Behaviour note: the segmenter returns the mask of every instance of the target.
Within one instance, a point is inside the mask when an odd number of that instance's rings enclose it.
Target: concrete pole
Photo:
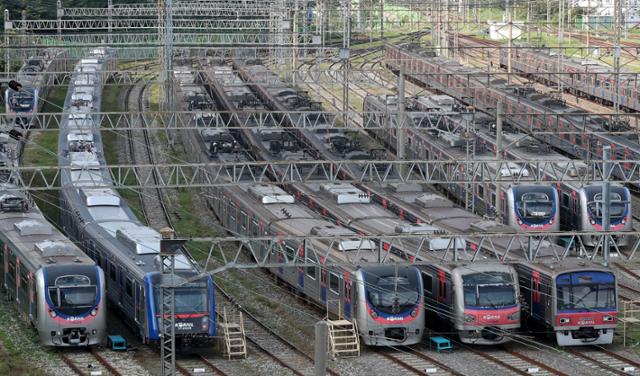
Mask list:
[[[314,359],[315,365],[315,369],[314,376],[326,376],[327,357],[328,349],[327,350],[328,336],[328,324],[324,321],[319,321],[314,325],[315,331],[315,354]]]
[[[503,157],[502,144],[503,113],[502,107],[502,103],[498,100],[496,111],[496,158],[498,165],[496,185],[496,191],[495,206],[497,218],[500,219],[502,218],[501,187],[500,178],[501,180],[501,169]]]
[[[611,148],[608,144],[603,147],[603,181],[602,194],[603,198],[602,209],[602,228],[604,232],[603,247],[604,264],[608,266],[610,249],[609,244],[609,237],[608,233],[610,230],[610,207],[611,203],[610,196],[610,184],[609,180],[610,168],[610,163],[608,162],[611,158]]]

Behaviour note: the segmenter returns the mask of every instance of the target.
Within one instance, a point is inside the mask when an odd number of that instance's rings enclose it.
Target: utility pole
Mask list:
[[[112,26],[113,18],[113,0],[108,0],[107,7],[108,5],[108,10],[107,8],[108,14],[108,40],[110,44],[112,43],[113,39],[112,31],[113,25]]]
[[[501,170],[503,158],[502,143],[503,115],[502,102],[498,100],[496,110],[496,158],[498,165],[496,184],[496,190],[495,207],[497,219],[502,220],[502,216],[501,197],[502,193],[501,186]]]
[[[397,145],[396,149],[397,153],[397,157],[400,162],[406,159],[405,146],[405,96],[405,66],[400,64],[399,70],[397,96],[397,106],[398,110],[397,123],[395,128]],[[400,165],[399,172],[401,179],[404,174],[404,170]]]
[[[163,83],[163,92],[162,109],[167,116],[165,117],[164,124],[167,129],[166,133],[169,145],[172,147],[174,142],[173,131],[167,130],[175,128],[172,123],[176,120],[171,114],[174,108],[173,101],[174,90],[173,63],[173,19],[172,0],[161,0],[159,3],[159,14],[162,17],[160,25],[163,45],[161,66],[162,70],[161,75],[161,80]]]
[[[10,70],[10,66],[9,47],[9,34],[7,30],[6,29],[4,35],[5,33],[4,63],[5,73],[9,74]],[[4,20],[5,24],[9,22],[9,10],[5,8],[4,13]]]
[[[563,51],[564,23],[564,0],[560,0],[559,3],[558,33],[558,42],[557,65],[558,89],[559,95],[562,96],[563,86],[563,77],[561,73],[562,71],[562,60],[564,51]]]
[[[380,38],[384,40],[384,0],[380,0]]]
[[[340,58],[343,62],[342,69],[343,67],[343,103],[342,107],[344,127],[348,127],[349,121],[349,84],[350,62],[350,49],[351,27],[351,0],[342,1],[342,5],[344,12],[344,22],[343,26],[344,28],[343,47],[340,51]]]
[[[161,372],[161,376],[176,376],[175,359],[175,288],[176,284],[175,275],[175,256],[177,252],[186,242],[186,240],[178,239],[173,239],[175,232],[171,229],[165,228],[160,230],[162,237],[160,244],[160,260],[161,266],[160,295],[161,299],[160,310],[161,323],[160,327],[161,331],[161,359],[162,365]]]
[[[603,196],[602,205],[602,228],[604,232],[603,241],[603,254],[604,262],[608,267],[610,252],[609,236],[608,233],[610,230],[610,207],[611,203],[609,175],[610,171],[611,147],[608,145],[603,145],[603,153],[602,157],[603,161],[603,175],[602,198]]]
[[[57,19],[57,38],[60,43],[61,40],[61,35],[62,27],[61,23],[63,14],[62,5],[62,0],[57,0],[56,3],[56,7],[57,13],[56,11]]]
[[[616,123],[619,119],[620,109],[620,72],[621,34],[622,8],[621,0],[614,0],[614,28],[615,32],[614,51],[614,78],[615,82],[614,84],[615,88],[614,107],[614,116]]]
[[[512,78],[512,60],[513,38],[513,8],[508,0],[506,0],[506,4],[505,9],[507,13],[508,31],[508,43],[507,50],[508,48],[507,70],[508,72],[507,81],[510,86]]]
[[[298,44],[298,36],[299,38],[298,29],[298,20],[299,4],[299,0],[295,0],[294,4],[294,8],[291,14],[293,31],[292,36],[293,47],[292,58],[292,83],[295,87],[296,84],[297,68]]]

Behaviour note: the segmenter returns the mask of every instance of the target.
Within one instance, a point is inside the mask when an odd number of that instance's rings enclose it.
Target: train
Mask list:
[[[565,260],[559,264],[536,263],[532,264],[518,263],[514,265],[518,274],[520,290],[523,301],[523,320],[528,328],[537,333],[551,333],[559,346],[603,345],[611,344],[617,323],[618,303],[617,280],[615,273],[610,269],[598,264],[582,260]]]
[[[504,113],[508,114],[506,121],[526,133],[533,134],[536,139],[553,147],[577,159],[590,160],[602,158],[604,145],[611,146],[612,160],[638,160],[640,156],[640,144],[631,137],[607,132],[629,128],[623,121],[590,114],[570,106],[556,97],[536,91],[533,87],[509,83],[501,78],[489,76],[484,72],[475,68],[464,66],[443,57],[434,57],[433,54],[415,45],[387,45],[385,47],[385,64],[396,71],[400,65],[405,66],[407,79],[446,94],[484,111],[492,111],[501,103]],[[621,169],[614,169],[613,174],[618,177],[627,178]],[[486,77],[476,79],[471,77]]]
[[[31,117],[41,109],[43,102],[40,98],[45,98],[51,85],[54,80],[54,76],[46,72],[66,72],[66,50],[53,49],[45,49],[41,55],[33,56],[26,60],[16,75],[15,80],[23,86],[20,90],[16,91],[11,88],[7,88],[4,93],[5,105],[5,112],[16,115],[16,123],[23,126],[27,126]]]
[[[467,242],[461,238],[446,238],[447,230],[473,232],[474,230],[463,225],[483,221],[475,215],[454,206],[451,202],[423,187],[425,192],[417,192],[418,187],[398,184],[397,189],[406,195],[414,192],[420,196],[433,196],[433,200],[441,203],[442,213],[446,211],[451,222],[442,221],[433,212],[441,208],[433,207],[421,214],[426,215],[429,223],[412,222],[391,210],[383,203],[374,201],[370,194],[349,183],[343,182],[325,183],[327,182],[296,183],[287,186],[287,190],[299,202],[333,223],[344,226],[360,234],[375,235],[377,246],[407,259],[425,262],[441,263],[440,254],[450,249],[457,250],[463,259],[467,255]],[[321,145],[326,136],[331,136],[333,140],[340,139],[353,146],[350,151],[354,155],[364,155],[367,151],[358,149],[349,136],[339,132],[308,132],[303,140],[286,143],[287,147],[273,150],[270,141],[286,139],[286,135],[292,135],[295,130],[259,128],[249,122],[242,122],[240,139],[234,144],[241,144],[259,160],[276,160],[289,154],[307,158],[315,152],[306,145]],[[252,109],[266,109],[236,74],[227,66],[216,65],[202,71],[208,76],[205,87],[212,92],[224,111],[241,111],[248,102]],[[505,319],[491,321],[491,329],[486,328],[489,322],[476,322],[472,327],[467,324],[457,326],[465,329],[461,336],[464,340],[473,338],[473,343],[484,345],[502,343],[511,340],[509,333],[520,327],[519,320],[514,314],[520,310],[517,300],[512,307],[494,307],[493,314]],[[444,299],[438,308],[429,303],[428,291],[433,291],[431,276],[425,274],[425,269],[420,267],[424,280],[426,326],[433,326],[432,311],[439,310],[450,326],[454,326],[454,317],[463,315],[464,308],[454,302],[450,285],[439,294]],[[497,273],[510,269],[499,263],[481,262],[479,268],[488,274]],[[404,239],[399,243],[391,238],[399,234],[425,234],[436,235],[443,234],[442,238],[436,236],[429,239]],[[517,295],[517,286],[511,283],[512,296]],[[496,223],[496,231],[509,229]],[[500,331],[501,335],[489,335],[489,331]],[[275,171],[279,176],[284,171]]]
[[[559,170],[570,164],[571,160],[541,145],[531,137],[507,125],[501,135],[504,145],[510,145],[503,150],[504,162],[501,174],[508,177],[518,174],[520,183],[504,183],[501,195],[501,216],[505,223],[523,231],[555,231],[562,230],[585,231],[600,231],[602,227],[601,205],[602,201],[602,183],[585,179],[586,183],[562,182],[555,185],[526,183],[529,175],[538,174],[549,180],[559,179],[552,170],[531,171],[515,161],[534,160],[542,155],[548,160],[555,160]],[[405,150],[409,157],[457,161],[466,159],[467,147],[472,148],[476,160],[495,160],[496,138],[495,122],[492,117],[477,112],[473,118],[474,137],[470,143],[465,142],[464,133],[466,129],[461,113],[465,110],[461,104],[450,97],[440,95],[424,96],[406,99],[405,112],[412,126],[406,127],[407,142]],[[481,215],[495,215],[496,185],[488,183],[475,185],[469,188],[465,183],[440,184],[442,189],[462,204],[467,197],[473,197],[473,208]],[[629,189],[619,184],[612,184],[610,193],[612,205],[610,230],[621,232],[632,232],[631,199]],[[397,101],[395,96],[372,96],[365,97],[363,115],[368,124],[381,125],[394,120]],[[395,129],[380,127],[369,131],[389,147],[395,149],[397,142]],[[598,237],[586,235],[582,237],[583,244],[590,247],[598,247]],[[616,236],[616,245],[620,247],[628,246],[631,236]],[[588,174],[585,166],[574,174]],[[467,189],[472,189],[472,195],[468,195]]]
[[[62,120],[58,143],[59,156],[58,163],[61,169],[61,183],[60,206],[64,210],[59,222],[66,233],[81,245],[82,249],[105,270],[107,290],[105,296],[111,305],[121,316],[123,320],[144,343],[155,343],[161,338],[160,317],[161,307],[160,294],[161,274],[160,255],[163,239],[159,232],[143,224],[114,189],[106,164],[100,129],[100,116],[96,114],[100,111],[105,72],[113,64],[112,51],[104,47],[93,51],[78,63],[65,100],[65,115]],[[175,336],[176,348],[180,350],[192,349],[211,342],[216,334],[214,283],[211,276],[201,277],[202,270],[185,250],[178,250],[175,256],[175,282],[179,285],[175,289]],[[89,98],[80,101],[76,99],[79,93],[90,93]]]
[[[423,286],[420,272],[415,266],[396,266],[393,261],[401,261],[398,256],[388,254],[372,241],[360,241],[358,233],[339,224],[328,220],[296,200],[294,195],[277,186],[269,184],[256,184],[248,181],[230,186],[211,187],[207,196],[219,219],[228,231],[243,236],[340,236],[340,241],[321,240],[313,238],[299,241],[287,240],[276,243],[251,241],[251,248],[255,257],[268,261],[280,262],[296,258],[319,266],[305,267],[274,267],[269,270],[296,292],[331,314],[331,318],[343,318],[355,322],[362,341],[367,346],[409,345],[419,343],[424,333]],[[262,140],[260,135],[278,136],[263,128],[264,133],[249,129],[241,134],[227,129],[215,128],[193,130],[187,140],[201,162],[253,160],[255,156],[245,136],[250,135],[268,153],[269,141]],[[253,107],[257,105],[233,79],[232,70],[216,65],[212,70],[217,75],[217,79],[227,83],[238,96],[229,94],[217,99],[231,101],[242,98]],[[204,78],[194,76],[189,80],[183,80],[181,87],[186,107],[192,97],[201,97],[204,91],[197,82]],[[215,171],[213,176],[226,176],[227,173]],[[206,108],[212,107],[214,102],[211,97]],[[200,117],[194,116],[197,123]],[[344,263],[339,266],[332,263]]]
[[[511,49],[511,66],[512,70],[525,76],[547,84],[557,85],[561,82],[564,90],[576,95],[593,100],[604,105],[611,105],[616,100],[616,80],[612,67],[592,59],[582,59],[566,56],[558,56],[557,52],[553,52],[548,48],[538,48],[530,46],[522,46],[518,45]],[[640,111],[640,104],[638,96],[636,73],[622,69],[619,82],[619,105],[631,111]],[[500,48],[500,66],[506,68],[508,64],[509,49]],[[560,68],[558,65],[560,59]]]
[[[480,262],[471,264],[438,264],[430,266],[420,266],[423,276],[427,320],[441,323],[442,327],[448,327],[459,336],[461,343],[480,345],[495,345],[511,341],[512,337],[520,326],[520,293],[517,274],[513,265],[491,262]]]
[[[12,302],[19,313],[19,317],[28,322],[37,330],[40,343],[46,346],[61,347],[83,347],[103,344],[107,333],[106,322],[105,277],[102,269],[75,244],[49,223],[25,190],[11,183],[1,183],[0,189],[0,261],[3,266],[0,272],[4,294],[7,300]]]

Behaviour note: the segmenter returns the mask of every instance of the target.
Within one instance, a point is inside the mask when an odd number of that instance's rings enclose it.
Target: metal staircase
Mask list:
[[[360,345],[358,331],[356,322],[342,319],[336,320],[327,320],[328,327],[329,349],[332,358],[352,356],[360,356]]]
[[[242,313],[235,310],[227,311],[227,307],[224,307],[223,314],[223,321],[220,325],[223,331],[224,337],[224,354],[230,359],[233,357],[247,357],[246,340]]]
[[[341,314],[341,302],[338,300],[331,300],[327,302],[326,322],[328,327],[328,352],[333,359],[340,356],[344,357],[355,356],[360,356],[360,340],[358,332],[357,323],[343,318]],[[331,320],[331,308],[332,304],[337,304],[337,310],[338,316],[335,320]]]

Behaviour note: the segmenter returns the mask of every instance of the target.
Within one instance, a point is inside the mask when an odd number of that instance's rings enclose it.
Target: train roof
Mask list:
[[[114,184],[104,166],[106,165],[100,131],[95,125],[100,123],[94,117],[94,112],[100,111],[102,85],[100,72],[109,54],[105,50],[103,54],[97,53],[91,58],[81,60],[76,69],[76,77],[86,71],[85,66],[97,68],[91,76],[93,84],[92,91],[96,97],[91,106],[76,107],[73,114],[64,117],[61,123],[61,130],[59,138],[59,163],[61,167],[70,166],[72,170],[62,174],[60,183],[68,189],[63,190],[67,203],[84,224],[84,229],[94,241],[100,243],[103,249],[113,257],[126,264],[128,268],[139,275],[160,270],[159,259],[161,236],[157,231],[141,223],[126,203],[113,188],[103,188]],[[178,272],[191,273],[197,270],[195,263],[184,254],[178,253],[176,260],[176,268]],[[70,108],[75,86],[71,84],[64,104],[66,109]],[[86,141],[92,146],[88,149],[76,150],[72,147],[74,142]]]
[[[586,260],[581,260],[573,258],[568,258],[561,261],[553,260],[548,260],[535,263],[517,263],[513,265],[518,269],[523,268],[537,271],[554,277],[567,272],[573,272],[577,271],[581,272],[590,271],[599,271],[615,273],[612,269],[611,269],[598,263]]]
[[[78,247],[51,224],[44,216],[38,207],[34,204],[23,190],[12,184],[2,183],[0,187],[0,208],[6,208],[11,207],[11,211],[0,211],[0,236],[7,239],[8,243],[13,245],[12,250],[21,256],[21,263],[28,263],[32,265],[34,270],[51,265],[62,265],[66,264],[83,265],[94,265],[93,261],[82,252]],[[19,199],[19,207],[13,207]],[[28,210],[24,208],[23,203],[28,204]]]

